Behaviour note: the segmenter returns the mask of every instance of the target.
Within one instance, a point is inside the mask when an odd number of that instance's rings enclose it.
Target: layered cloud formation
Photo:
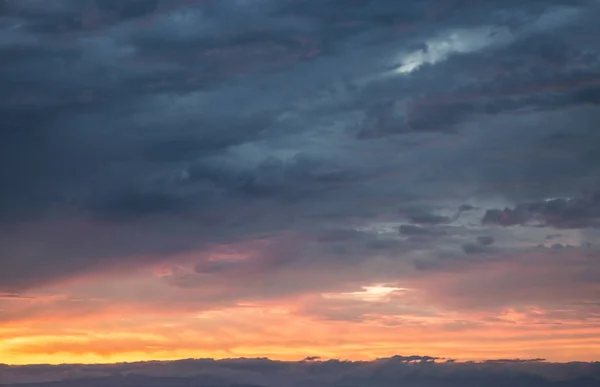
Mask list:
[[[76,365],[46,366],[4,367],[1,381],[14,384],[4,384],[24,387],[79,386],[183,386],[279,386],[283,387],[300,386],[368,386],[379,387],[400,385],[410,387],[422,387],[449,386],[472,387],[484,385],[494,386],[537,387],[593,387],[599,384],[600,368],[598,364],[582,363],[560,364],[543,362],[543,359],[520,360],[492,360],[483,362],[457,363],[452,360],[438,359],[425,356],[396,356],[368,362],[355,362],[334,360],[324,361],[316,357],[309,357],[301,361],[291,362],[274,361],[266,359],[228,359],[217,361],[211,359],[183,360],[172,362],[156,362],[87,366]]]
[[[503,357],[595,360],[600,356],[600,130],[600,24],[600,2],[593,0],[546,1],[238,0],[0,0],[0,247],[0,360],[9,363],[79,361],[92,362],[206,356],[266,356],[297,360],[298,354],[363,359],[410,352],[468,359]]]

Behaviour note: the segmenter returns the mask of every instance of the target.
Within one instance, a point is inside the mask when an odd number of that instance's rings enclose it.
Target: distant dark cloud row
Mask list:
[[[467,387],[484,385],[497,386],[535,387],[558,386],[591,387],[600,384],[600,370],[597,363],[552,364],[540,359],[501,359],[482,362],[460,363],[451,360],[417,355],[411,356],[399,356],[371,361],[354,362],[335,360],[326,361],[310,356],[301,361],[291,362],[272,361],[267,359],[229,359],[225,360],[193,359],[170,362],[128,363],[111,365],[83,366],[73,365],[49,366],[2,367],[2,382],[11,385],[44,387],[60,384],[68,387],[109,385],[130,386],[137,385],[162,386],[282,386],[286,387],[310,385],[329,386],[388,386],[400,383],[405,386],[458,386]]]

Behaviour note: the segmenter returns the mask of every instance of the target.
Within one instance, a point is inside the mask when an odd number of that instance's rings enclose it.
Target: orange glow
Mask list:
[[[331,288],[326,291],[307,290],[281,295],[262,293],[251,273],[238,269],[220,273],[214,280],[203,276],[200,285],[181,286],[168,282],[172,275],[195,275],[189,265],[195,258],[187,256],[167,266],[145,268],[127,273],[89,276],[19,295],[6,295],[0,299],[0,359],[6,364],[57,363],[106,363],[145,360],[170,360],[184,358],[266,357],[283,360],[298,360],[308,356],[362,360],[395,355],[424,355],[467,360],[498,358],[543,358],[553,361],[594,361],[600,359],[600,315],[588,296],[596,291],[583,283],[577,286],[567,280],[582,270],[585,256],[544,256],[545,266],[539,267],[536,255],[522,256],[450,272],[416,274],[396,283],[373,282],[369,284]],[[271,286],[297,280],[282,271],[271,277]],[[508,295],[521,304],[500,305],[498,298]],[[527,289],[503,286],[506,277]],[[224,254],[211,257],[220,260],[232,259]],[[537,281],[552,280],[550,288]],[[295,270],[292,274],[301,278],[305,273]],[[253,289],[259,292],[258,296],[250,294]],[[318,272],[312,278],[319,280]],[[567,268],[559,264],[568,262]]]
[[[15,327],[0,330],[1,337],[0,358],[10,364],[83,362],[98,363],[144,360],[166,360],[195,357],[242,357],[265,356],[277,359],[292,360],[315,354],[328,358],[369,359],[401,353],[408,354],[420,353],[436,356],[470,359],[518,357],[527,358],[544,357],[552,361],[593,360],[600,358],[600,322],[587,324],[577,323],[544,326],[527,321],[527,317],[507,310],[502,319],[462,329],[443,318],[416,323],[408,318],[404,323],[390,324],[385,316],[375,316],[363,322],[325,321],[295,312],[296,307],[291,301],[284,305],[237,307],[192,315],[188,313],[172,313],[167,310],[143,315],[123,309],[104,314],[49,320],[42,318],[28,320],[20,329]]]

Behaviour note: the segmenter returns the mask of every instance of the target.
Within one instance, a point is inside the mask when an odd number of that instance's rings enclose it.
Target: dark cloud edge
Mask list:
[[[544,359],[500,359],[481,361],[459,361],[452,359],[416,355],[408,356],[396,356],[371,361],[325,360],[317,356],[309,356],[299,361],[279,361],[266,358],[194,359],[89,365],[79,364],[13,366],[0,364],[0,386],[36,387],[65,386],[132,386],[137,385],[160,386],[285,386],[390,386],[400,382],[405,386],[478,386],[483,384],[493,386],[600,386],[600,362],[579,362],[559,363],[549,362]]]

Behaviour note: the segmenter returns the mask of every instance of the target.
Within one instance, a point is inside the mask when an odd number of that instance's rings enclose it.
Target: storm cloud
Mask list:
[[[487,1],[193,0],[2,0],[0,8],[0,290],[4,303],[48,286],[109,273],[125,276],[151,266],[163,266],[159,281],[170,291],[188,290],[203,308],[318,293],[345,295],[303,304],[301,310],[322,319],[363,321],[373,318],[371,284],[386,284],[391,299],[402,293],[430,301],[435,307],[477,311],[514,306],[522,293],[522,309],[542,305],[555,312],[567,308],[590,319],[598,313],[597,305],[576,303],[599,296],[600,278],[590,276],[598,271],[600,235],[600,109],[599,1]],[[434,312],[413,302],[389,310],[423,317]],[[486,269],[512,276],[510,287],[501,275],[480,275],[489,282],[464,279]],[[534,267],[543,267],[553,284],[535,274]],[[0,317],[11,322],[18,313],[0,311]],[[568,294],[552,301],[552,286]],[[427,280],[443,278],[444,290]],[[177,298],[166,292],[165,304]]]

